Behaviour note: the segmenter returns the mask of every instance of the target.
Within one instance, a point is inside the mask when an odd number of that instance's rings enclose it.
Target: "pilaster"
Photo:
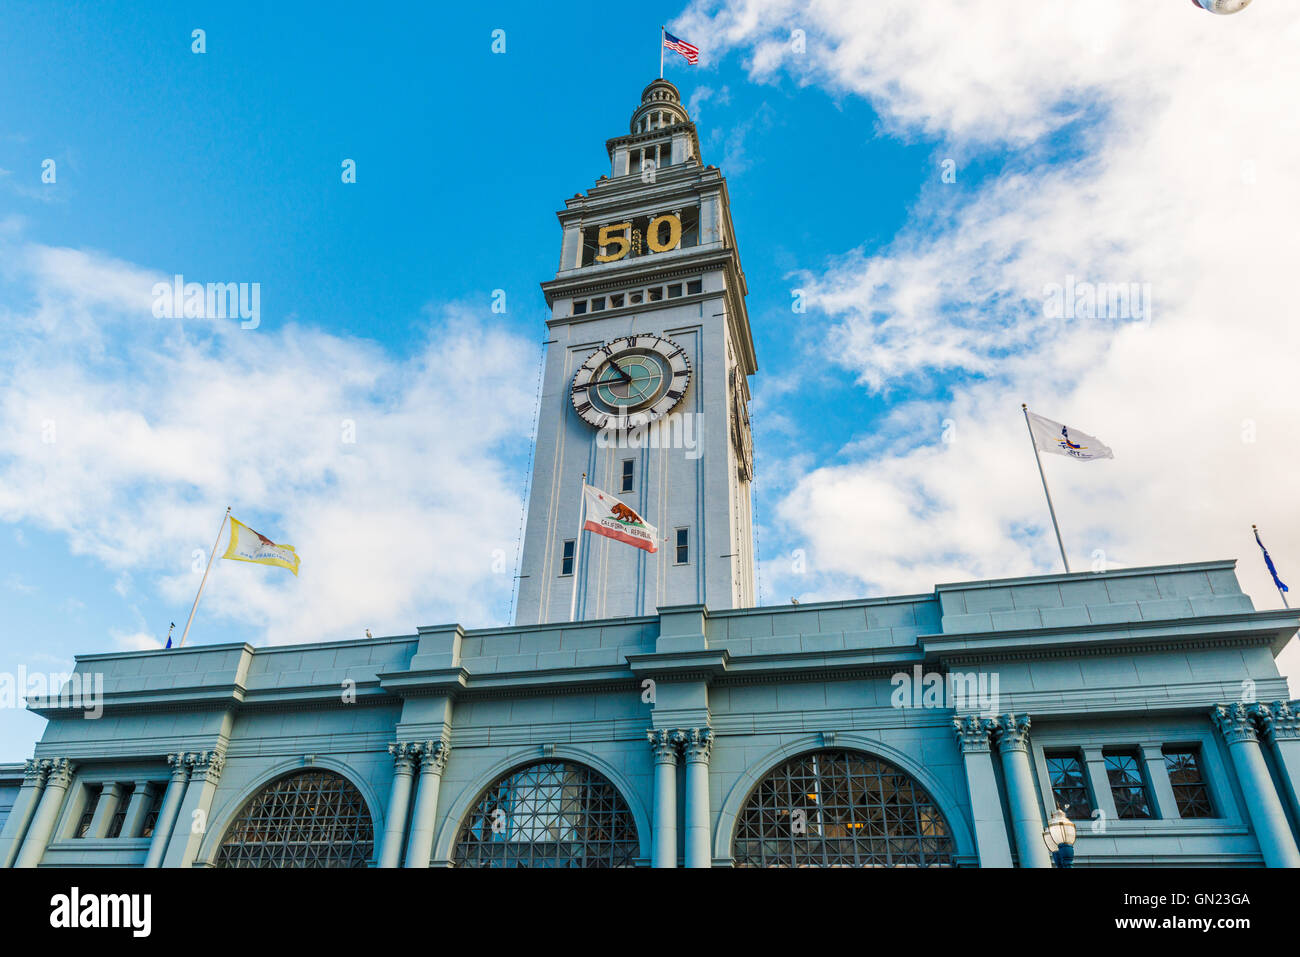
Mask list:
[[[68,758],[42,759],[46,775],[45,786],[38,805],[13,866],[17,868],[29,868],[38,866],[47,847],[68,789],[73,779],[75,767]]]
[[[177,823],[163,860],[163,866],[171,868],[188,867],[195,863],[208,827],[212,802],[224,767],[225,753],[219,749],[187,753],[184,759],[189,769],[189,779],[178,814]]]
[[[45,783],[48,768],[43,761],[33,758],[25,761],[23,781],[0,835],[0,868],[6,868],[13,865],[37,808]]]
[[[1008,801],[1020,867],[1049,868],[1051,863],[1042,835],[1044,823],[1038,800],[1029,758],[1029,733],[1031,722],[1029,715],[1006,714],[997,719],[996,732],[997,746],[1002,758],[1004,779],[1007,787]]]
[[[437,809],[441,778],[449,755],[450,745],[443,740],[421,742],[414,747],[420,762],[419,780],[415,807],[411,822],[409,841],[406,854],[405,866],[409,868],[425,868],[429,867],[437,819]]]
[[[394,760],[394,776],[379,857],[379,867],[394,868],[400,866],[409,809],[415,762],[418,757],[417,742],[396,742],[387,747]]]
[[[1300,867],[1300,853],[1260,747],[1252,709],[1238,701],[1229,705],[1217,705],[1211,711],[1211,717],[1226,741],[1263,857],[1267,867]]]
[[[1012,863],[1007,825],[1003,811],[992,756],[990,736],[996,727],[995,720],[972,715],[954,718],[954,725],[963,759],[980,867],[1011,867]]]

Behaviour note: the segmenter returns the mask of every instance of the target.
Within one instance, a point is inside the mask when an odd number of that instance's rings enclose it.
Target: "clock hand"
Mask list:
[[[631,383],[632,379],[617,363],[614,359],[610,358],[610,366],[621,375],[626,382]]]

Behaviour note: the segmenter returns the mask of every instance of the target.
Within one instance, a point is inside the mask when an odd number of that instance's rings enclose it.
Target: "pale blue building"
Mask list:
[[[239,644],[80,656],[68,691],[28,705],[50,722],[30,761],[0,768],[0,866],[1050,866],[1042,828],[1058,806],[1078,822],[1077,865],[1300,866],[1300,702],[1291,701],[1274,659],[1300,626],[1300,611],[1256,611],[1226,561],[950,584],[913,596],[755,608],[747,380],[757,369],[725,179],[699,159],[699,140],[673,84],[658,79],[646,88],[626,134],[607,141],[612,172],[565,204],[558,275],[543,286],[552,313],[516,624],[505,628],[419,627],[413,635],[262,648]],[[579,531],[583,481],[612,493],[660,536],[654,552]]]

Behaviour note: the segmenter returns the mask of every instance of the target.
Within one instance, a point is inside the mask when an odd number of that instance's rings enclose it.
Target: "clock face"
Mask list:
[[[596,428],[634,428],[650,424],[669,412],[684,395],[690,380],[690,366],[684,349],[666,337],[650,334],[637,334],[616,339],[606,343],[587,357],[574,376],[571,395],[574,408],[583,419]]]

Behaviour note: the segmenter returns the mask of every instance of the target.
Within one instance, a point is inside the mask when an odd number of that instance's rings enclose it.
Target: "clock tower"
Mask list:
[[[627,133],[605,143],[612,169],[584,194],[577,194],[557,213],[563,232],[556,278],[542,284],[550,315],[539,419],[515,623],[526,624],[648,615],[665,606],[702,603],[713,609],[756,605],[751,501],[753,460],[748,411],[748,378],[757,367],[745,302],[746,287],[733,229],[725,179],[716,167],[702,165],[697,133],[673,83],[660,78],[645,87]],[[586,482],[615,496],[657,529],[656,552],[578,530],[585,473]]]

